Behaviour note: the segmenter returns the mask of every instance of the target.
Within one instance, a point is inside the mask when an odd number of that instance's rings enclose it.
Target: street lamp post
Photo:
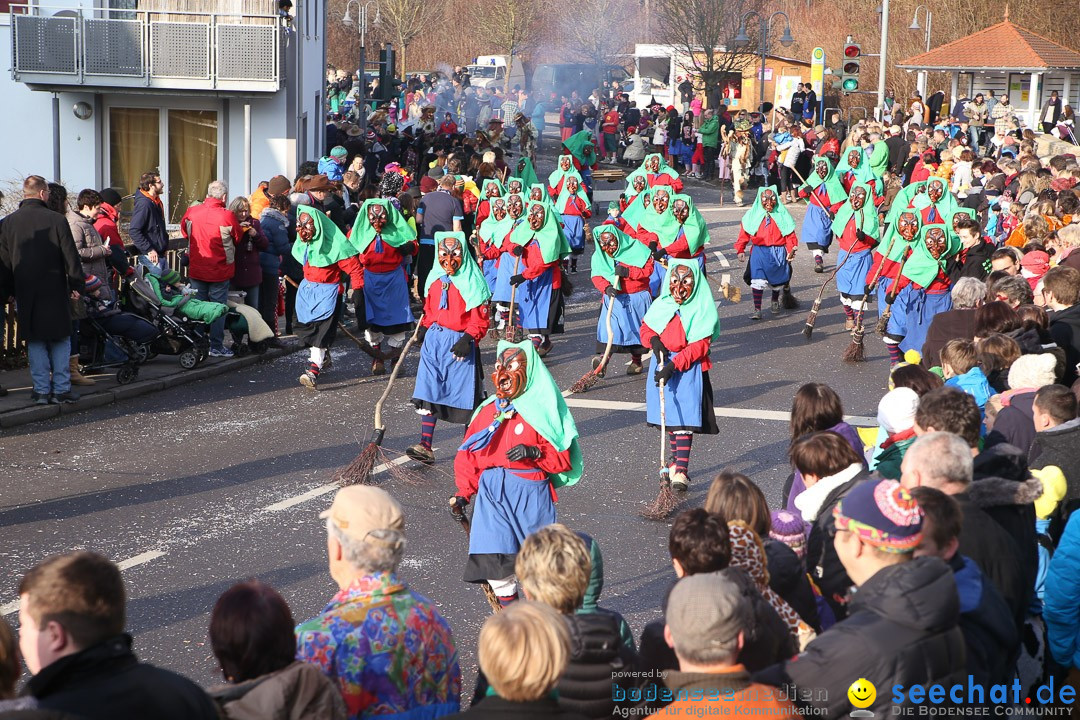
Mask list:
[[[924,10],[926,22],[925,35],[925,51],[930,52],[932,17],[932,13],[928,6],[921,4],[916,7],[912,23],[909,27],[910,30],[916,31],[923,30],[919,23],[919,10]],[[925,97],[926,89],[927,71],[919,71],[917,80],[919,92]]]
[[[779,16],[783,16],[785,23],[785,31],[779,42],[785,47],[790,46],[794,41],[790,31],[789,17],[782,11],[776,11],[766,19],[754,10],[742,15],[740,22],[739,31],[734,41],[735,46],[744,47],[751,41],[747,33],[747,21],[752,17],[756,17],[761,25],[762,34],[761,47],[761,61],[759,81],[759,111],[761,111],[764,104],[765,91],[764,86],[765,81],[767,48],[769,31],[773,19]]]
[[[368,9],[372,2],[362,2],[358,0],[348,0],[345,13],[342,19],[342,24],[346,27],[352,27],[354,23],[350,13],[351,7],[355,4],[358,9],[358,22],[357,27],[360,40],[359,67],[359,98],[358,107],[359,126],[361,130],[366,130],[367,109],[366,104],[367,97],[365,72],[366,68],[366,34],[368,27]],[[375,22],[377,24],[379,17],[377,7]]]

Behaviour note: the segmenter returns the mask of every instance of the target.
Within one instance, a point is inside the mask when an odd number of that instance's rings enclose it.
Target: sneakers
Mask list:
[[[750,316],[750,320],[762,320],[762,312],[760,309],[756,309]]]
[[[778,315],[781,311],[781,305],[779,301],[774,301],[771,303],[770,312],[774,315]]]
[[[815,256],[814,261],[815,265],[814,270],[815,273],[823,273],[824,269],[823,264],[823,258],[820,256]]]
[[[30,397],[31,401],[38,405],[45,405],[49,404],[50,400],[50,394],[39,394],[31,390]]]
[[[50,395],[48,399],[48,403],[53,404],[73,404],[77,402],[79,398],[79,396],[70,391],[63,393]]]
[[[593,371],[597,371],[599,367],[600,368],[596,375],[601,378],[605,377],[606,371],[606,367],[600,369],[601,357],[593,357],[591,361],[591,366]]]
[[[641,363],[632,361],[627,367],[626,371],[626,375],[631,376],[638,375],[643,372],[643,367]]]
[[[849,331],[853,330],[855,326],[855,322],[853,318],[845,318],[845,331]]]
[[[299,378],[299,383],[303,386],[312,389],[317,389],[317,376],[310,370],[306,370]]]
[[[432,465],[435,461],[435,457],[433,451],[418,443],[406,449],[405,454],[412,459],[427,465]]]
[[[578,263],[577,259],[572,259],[570,263],[570,272],[575,275],[578,271]]]
[[[225,347],[217,348],[212,347],[209,351],[209,357],[232,358],[234,355],[233,351]]]
[[[674,471],[670,473],[669,479],[671,489],[678,492],[687,492],[690,482],[689,477],[683,472]]]
[[[382,359],[377,358],[373,359],[371,373],[373,376],[382,375],[386,374],[386,370],[385,363]]]

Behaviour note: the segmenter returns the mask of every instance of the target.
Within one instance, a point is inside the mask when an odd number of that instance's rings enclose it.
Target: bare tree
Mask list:
[[[443,3],[430,0],[379,0],[380,24],[389,37],[397,44],[395,46],[400,57],[401,77],[403,78],[407,69],[406,54],[409,44],[425,31],[438,24],[442,17]]]
[[[618,56],[628,52],[637,14],[638,3],[629,3],[624,0],[575,0],[575,2],[557,6],[560,41],[568,45],[571,53],[600,68],[610,65],[625,65]]]
[[[511,62],[521,62],[520,55],[534,46],[539,37],[539,20],[542,10],[541,4],[532,0],[487,0],[473,6],[474,15],[472,24],[487,41],[488,46],[509,57]],[[510,75],[508,71],[506,84],[508,89]]]
[[[743,47],[736,46],[734,39],[738,33],[741,19],[745,14],[763,8],[762,0],[652,0],[655,14],[666,39],[683,58],[683,70],[689,74],[699,76],[707,88],[722,80],[729,73],[741,74],[743,68],[753,62],[759,43],[754,41],[755,30],[760,31],[753,23],[746,29],[752,43]]]

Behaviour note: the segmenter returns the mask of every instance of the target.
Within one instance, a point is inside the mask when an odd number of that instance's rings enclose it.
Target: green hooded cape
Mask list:
[[[494,218],[494,213],[488,215],[477,230],[477,234],[483,241],[489,245],[497,244],[501,245],[506,236],[510,231],[513,224],[513,219],[507,213],[501,221]],[[505,201],[509,198],[509,194],[501,197]]]
[[[513,400],[514,407],[524,420],[560,452],[569,449],[571,468],[566,472],[549,476],[549,480],[555,488],[577,484],[581,477],[583,466],[576,425],[561,392],[529,339],[519,344],[499,341],[496,355],[501,355],[506,349],[517,348],[523,351],[526,359],[527,379],[523,393]],[[496,395],[490,395],[477,409],[473,417],[485,406],[495,401]]]
[[[782,236],[786,236],[795,231],[795,222],[785,206],[780,203],[780,196],[775,186],[760,187],[753,204],[744,215],[741,223],[742,229],[752,236],[756,234],[767,214],[761,203],[761,197],[765,191],[770,190],[776,195],[777,203],[770,216],[773,222],[777,224]]]
[[[682,200],[687,203],[689,214],[682,228],[686,235],[691,255],[695,254],[708,243],[710,237],[706,222],[702,214],[697,209],[692,198],[686,194],[676,194],[671,197],[670,206],[673,212],[675,200]]]
[[[542,183],[534,183],[522,192],[523,198],[526,202],[530,201],[531,190],[539,188],[541,192],[541,199],[550,199],[550,197],[547,186]],[[565,180],[573,176],[578,177],[580,183],[582,178],[574,171],[570,171],[561,176],[565,186]]]
[[[292,257],[303,266],[305,260],[305,249],[307,253],[307,264],[313,267],[329,267],[346,258],[358,255],[361,251],[329,218],[326,214],[310,206],[301,205],[297,207],[297,213],[307,215],[313,218],[315,223],[315,233],[311,242],[306,244],[298,234],[291,251]]]
[[[646,246],[627,235],[614,225],[604,224],[593,228],[594,247],[591,264],[591,276],[603,278],[616,288],[621,289],[620,279],[614,272],[616,262],[643,269],[652,255]],[[614,234],[618,242],[618,249],[614,257],[610,257],[602,249],[600,245],[600,235],[606,232]]]
[[[880,239],[880,227],[878,221],[878,214],[873,204],[873,191],[867,184],[857,181],[852,186],[852,191],[859,186],[866,191],[865,203],[859,211],[855,211],[851,204],[849,196],[847,201],[839,208],[832,224],[832,233],[839,238],[845,230],[849,220],[856,215],[856,229],[860,230],[868,236],[876,240]]]
[[[524,246],[534,239],[538,242],[544,263],[552,263],[569,255],[571,250],[562,230],[561,218],[549,200],[526,202],[522,222],[515,227],[511,236],[511,241],[515,244]],[[539,231],[534,232],[528,222],[528,217],[531,206],[541,204],[546,210],[544,224]]]
[[[902,275],[925,289],[944,268],[947,260],[954,256],[959,252],[961,245],[959,238],[951,232],[945,231],[946,249],[938,259],[933,258],[926,246],[925,237],[930,229],[941,226],[927,225],[921,229],[917,239],[912,246],[912,253],[904,265]]]
[[[678,311],[689,344],[705,338],[716,340],[720,334],[720,323],[716,306],[708,284],[702,273],[696,260],[670,259],[668,263],[668,275],[678,266],[685,266],[692,270],[695,281],[694,290],[689,299],[681,305],[676,303],[670,294],[670,283],[665,281],[662,285],[661,294],[652,304],[643,319],[644,323],[658,334],[662,333],[672,318]]]
[[[816,156],[813,160],[810,172],[803,187],[808,187],[810,192],[815,191],[824,182],[831,205],[841,202],[848,197],[830,159],[825,156]],[[828,173],[825,179],[820,178],[817,172],[817,164],[823,162],[827,165]],[[868,190],[870,198],[874,197],[872,191]]]
[[[518,170],[513,176],[521,179],[524,188],[539,182],[532,160],[527,157],[519,159],[517,166]]]
[[[896,219],[905,211],[909,209],[913,201],[921,192],[925,187],[925,181],[919,181],[904,187],[895,195],[885,219],[885,225],[890,227],[895,224]],[[916,214],[918,215],[917,208],[915,208]]]
[[[434,242],[437,250],[442,238],[451,237],[458,239],[463,250],[462,263],[456,272],[448,280],[457,288],[465,303],[467,312],[487,302],[491,296],[491,292],[480,268],[468,249],[466,238],[463,232],[440,232],[435,233]],[[432,285],[445,276],[436,256],[436,260],[429,272],[425,286],[425,295],[429,292]]]
[[[873,181],[879,185],[881,180],[872,170],[865,152],[860,149],[860,161],[857,167],[852,169],[847,161],[847,157],[853,148],[850,148],[842,153],[840,160],[840,166],[841,174],[845,174],[850,171],[854,171],[856,181],[866,183]]]
[[[912,202],[913,206],[921,211],[929,207],[934,204],[938,212],[943,219],[951,217],[955,210],[959,208],[959,205],[949,189],[948,182],[941,178],[933,177],[925,181],[927,192],[915,196]],[[931,203],[928,192],[931,183],[940,183],[943,190],[942,194],[936,204]]]
[[[570,172],[577,172],[573,162],[573,156],[568,154],[560,155],[557,159],[555,169],[548,175],[548,186],[553,188],[564,175]],[[570,160],[570,167],[567,171],[562,170],[560,164],[563,157],[568,157]],[[529,184],[524,187],[529,187],[532,183]]]
[[[677,180],[680,176],[679,173],[669,166],[667,164],[662,155],[658,153],[653,153],[646,156],[641,165],[626,177],[626,191],[629,195],[633,190],[633,181],[635,177],[641,176],[648,180],[647,164],[651,158],[656,157],[660,160],[658,174],[665,174]],[[646,191],[649,187],[649,183],[646,181]]]
[[[948,233],[956,234],[953,228],[954,219],[956,215],[967,215],[977,222],[977,214],[974,208],[957,207],[945,217],[945,223]]]
[[[568,184],[568,180],[576,175],[578,179],[578,191],[573,195],[585,201],[586,207],[591,207],[591,203],[588,197],[584,183],[576,171],[572,174],[568,172],[564,178],[564,181],[559,194],[555,202],[555,206],[559,213],[563,213],[571,196],[567,188]]]
[[[499,197],[505,194],[506,190],[498,179],[488,178],[483,181],[479,189],[480,194],[478,200],[477,206],[479,209],[479,203],[488,199],[486,192],[489,184],[494,184],[498,189],[498,193],[493,197]]]
[[[566,139],[562,144],[566,151],[576,159],[585,167],[590,167],[596,164],[597,159],[595,142],[591,131],[587,130],[583,130]]]
[[[621,218],[632,228],[637,228],[641,223],[645,213],[651,209],[651,204],[647,208],[644,201],[646,197],[649,197],[651,202],[651,190],[647,189],[637,195],[622,213]]]
[[[917,210],[913,209],[907,210],[914,213],[918,221],[919,227],[916,232],[915,239],[909,244],[898,232],[898,224],[894,222],[888,226],[879,244],[882,254],[888,249],[887,259],[898,263],[902,261],[907,249],[917,243],[921,233],[921,219]],[[893,247],[889,250],[890,241]]]
[[[401,212],[387,199],[369,199],[363,203],[354,223],[351,238],[358,248],[360,253],[364,253],[374,240],[376,233],[368,221],[368,210],[370,206],[378,204],[386,207],[388,219],[381,236],[382,241],[395,248],[417,239],[416,233],[408,224]]]

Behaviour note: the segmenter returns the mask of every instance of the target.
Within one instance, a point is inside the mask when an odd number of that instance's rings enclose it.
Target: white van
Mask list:
[[[467,70],[471,78],[471,86],[493,89],[497,88],[502,89],[507,86],[508,66],[509,63],[509,88],[513,88],[516,84],[523,88],[525,87],[525,75],[520,61],[508,63],[509,57],[504,55],[483,55],[477,57],[474,63],[467,66]]]

